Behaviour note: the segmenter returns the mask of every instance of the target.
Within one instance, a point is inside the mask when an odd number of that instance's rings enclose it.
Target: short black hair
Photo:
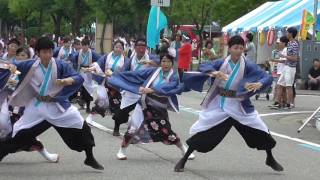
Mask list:
[[[144,42],[146,45],[146,39],[144,38],[138,38],[135,42],[135,46],[137,46],[139,42]]]
[[[66,37],[63,37],[63,43],[70,42],[71,40],[72,39],[68,36],[64,36]]]
[[[117,45],[119,42],[124,50],[124,44],[121,40],[117,40],[113,43],[113,47],[115,47],[116,43]]]
[[[73,41],[73,45],[80,45],[81,43],[82,42],[78,39],[74,39]]]
[[[253,34],[252,33],[248,33],[247,32],[246,37],[251,43],[253,39]]]
[[[205,44],[206,49],[208,45],[211,44],[213,47],[213,43],[212,40],[207,40]]]
[[[241,45],[245,46],[245,43],[242,37],[238,35],[234,35],[236,36],[233,36],[229,39],[228,44],[229,49],[230,48],[234,45]]]
[[[289,40],[286,36],[282,36],[281,38],[280,36],[280,42],[285,43],[285,46],[287,46],[287,45],[289,41]]]
[[[320,62],[320,60],[318,58],[314,58],[316,59],[313,59],[313,63],[317,61],[318,62]]]
[[[86,45],[90,45],[90,40],[85,38],[81,41],[81,45],[86,46]]]
[[[25,47],[21,47],[17,49],[16,53],[17,55],[22,52],[25,52],[27,55],[29,59],[31,56],[29,48],[24,46]]]
[[[51,40],[47,37],[42,37],[38,39],[35,46],[35,50],[38,52],[40,52],[40,50],[45,49],[52,49],[53,51],[54,47],[54,44],[52,40]]]
[[[17,38],[13,38],[9,40],[8,45],[13,44],[17,44],[15,45],[20,46],[20,42]]]
[[[163,52],[164,53],[160,55],[160,64],[162,60],[164,57],[165,57],[169,59],[172,63],[173,65],[174,63],[174,57],[169,54],[168,50],[167,50]]]
[[[292,37],[295,38],[296,37],[298,32],[296,28],[295,27],[291,27],[287,29],[287,32],[292,34]]]

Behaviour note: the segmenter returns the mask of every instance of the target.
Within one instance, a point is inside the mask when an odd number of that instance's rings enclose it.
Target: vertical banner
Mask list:
[[[310,29],[314,25],[315,21],[315,20],[312,14],[306,10],[303,11],[302,22],[301,26],[300,35],[302,40],[306,40],[309,28]]]

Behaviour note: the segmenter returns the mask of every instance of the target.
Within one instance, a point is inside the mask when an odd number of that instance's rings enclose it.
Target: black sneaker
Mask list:
[[[269,107],[273,107],[279,105],[279,103],[278,102],[274,102],[273,104],[267,106]]]
[[[270,108],[270,109],[274,109],[278,110],[281,109],[281,105],[279,104],[277,104],[271,107]]]
[[[294,104],[287,104],[285,105],[287,106],[282,109],[289,110],[290,110],[294,108],[295,107]]]

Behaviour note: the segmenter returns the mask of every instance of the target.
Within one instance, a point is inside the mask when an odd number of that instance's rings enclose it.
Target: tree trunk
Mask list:
[[[72,23],[72,27],[74,35],[76,36],[80,36],[80,27],[82,19],[81,10],[82,3],[81,0],[75,0],[74,4],[75,8],[75,12],[73,20],[75,21]]]
[[[62,16],[60,15],[54,16],[56,15],[53,15],[51,16],[54,22],[55,30],[54,28],[55,40],[57,43],[58,38],[61,34],[61,24]]]
[[[106,18],[103,23],[103,27],[102,32],[100,44],[101,54],[102,54],[106,53],[104,51],[104,42],[105,34],[107,23],[107,18]]]
[[[39,18],[39,24],[38,33],[40,36],[41,32],[42,24],[43,15],[43,11],[41,8]]]
[[[25,39],[26,25],[27,21],[26,23],[27,19],[25,18],[24,17],[21,21],[21,27],[22,31],[21,32],[20,41],[22,45],[25,45]]]

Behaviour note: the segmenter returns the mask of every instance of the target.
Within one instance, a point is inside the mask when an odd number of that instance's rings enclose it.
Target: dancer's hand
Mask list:
[[[222,80],[226,80],[224,81],[228,80],[228,75],[220,71],[215,71],[208,74],[212,77],[214,77]]]
[[[89,68],[82,67],[81,70],[83,70],[85,72],[96,72],[96,68],[94,67],[87,67]]]
[[[143,94],[150,94],[154,92],[155,91],[151,88],[140,87],[139,90],[140,93]]]
[[[255,92],[261,88],[262,87],[262,83],[258,82],[256,83],[247,83],[246,82],[245,87],[250,93],[251,91]]]
[[[155,61],[149,60],[142,60],[141,63],[142,64],[149,66],[158,66],[153,62]]]
[[[113,73],[112,70],[108,69],[107,71],[106,69],[105,75],[109,77],[112,76]]]
[[[15,65],[11,64],[4,64],[4,68],[7,69],[9,69],[12,74],[16,74],[17,75],[21,74],[21,72],[17,70],[17,67]]]
[[[64,86],[72,85],[74,83],[74,79],[72,78],[65,78],[63,79],[57,79],[56,82],[57,85]]]

